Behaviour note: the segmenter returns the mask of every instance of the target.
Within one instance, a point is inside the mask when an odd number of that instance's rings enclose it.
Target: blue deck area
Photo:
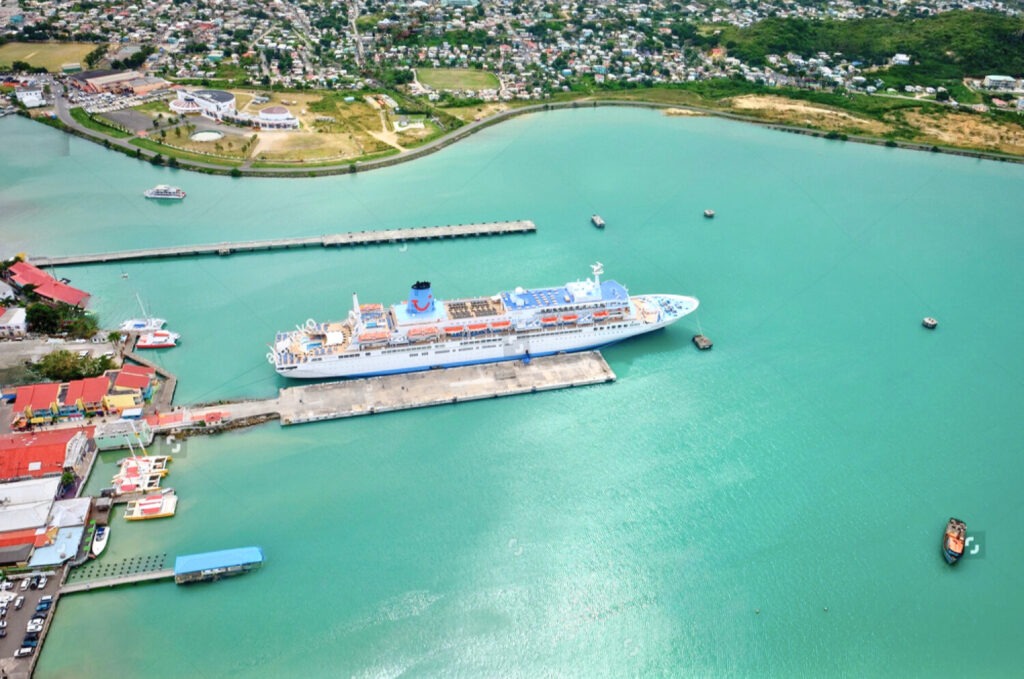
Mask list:
[[[262,563],[264,559],[263,551],[259,546],[245,547],[176,557],[174,571],[175,576],[221,568],[229,568],[249,564]]]
[[[501,293],[501,298],[508,309],[530,309],[554,307],[568,303],[573,303],[585,300],[577,300],[570,290],[564,286],[559,287],[530,289],[519,291],[505,291]],[[601,281],[601,299],[605,301],[620,300],[624,302],[628,300],[628,291],[620,284],[613,280]]]

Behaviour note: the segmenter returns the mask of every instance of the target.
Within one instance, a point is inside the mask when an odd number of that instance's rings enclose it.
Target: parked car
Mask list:
[[[40,577],[38,584],[38,588],[40,589],[44,589],[46,587],[48,580],[46,575]]]
[[[45,595],[39,599],[39,603],[52,603],[53,599],[53,595]]]
[[[48,603],[41,603],[37,605],[36,610],[38,612],[44,612],[49,610],[51,606],[51,604],[47,602]]]
[[[25,578],[21,580],[20,588],[19,586],[20,591],[26,591],[29,587],[31,580],[30,578]]]
[[[15,599],[14,604],[15,610],[20,610],[23,606],[25,598],[24,596],[19,596]]]
[[[36,624],[30,623],[27,627],[26,631],[29,633],[41,633],[43,630],[43,624]],[[6,630],[0,630],[2,631],[6,634]]]
[[[17,650],[14,654],[14,658],[20,658],[29,656],[33,654],[35,649],[34,647],[27,647],[23,646]]]

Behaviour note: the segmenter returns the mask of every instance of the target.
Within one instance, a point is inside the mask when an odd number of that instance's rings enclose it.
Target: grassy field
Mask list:
[[[177,149],[170,148],[154,140],[146,139],[133,139],[130,144],[164,155],[166,157],[175,157],[180,160],[201,162],[230,167],[239,165],[244,161],[240,160],[232,160],[218,157],[187,153]]]
[[[63,64],[70,63],[82,63],[87,55],[96,49],[97,45],[89,43],[21,43],[15,42],[0,46],[0,65],[10,66],[15,61],[23,61],[34,67],[42,67],[51,72],[58,72]]]
[[[496,89],[499,84],[497,77],[491,72],[466,69],[417,69],[416,72],[418,81],[437,90],[465,90]]]

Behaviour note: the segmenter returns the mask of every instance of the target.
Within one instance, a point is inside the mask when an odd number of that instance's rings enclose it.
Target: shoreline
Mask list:
[[[412,161],[439,151],[478,132],[519,116],[558,110],[616,106],[677,111],[674,115],[708,116],[758,125],[769,129],[838,141],[848,141],[884,147],[944,154],[1000,162],[1024,164],[1024,157],[1007,154],[914,142],[890,140],[862,135],[847,135],[829,136],[830,133],[813,128],[768,121],[732,112],[687,105],[640,101],[626,101],[611,99],[591,99],[538,104],[515,108],[500,112],[482,120],[474,121],[420,147],[383,158],[317,167],[273,168],[232,167],[211,163],[204,163],[178,159],[176,168],[200,173],[242,177],[262,177],[277,178],[330,176],[370,171]],[[58,125],[50,125],[65,132],[147,162],[161,154],[134,146],[122,139],[106,136],[77,124],[62,107],[55,107]],[[31,118],[43,124],[52,124],[44,120]]]

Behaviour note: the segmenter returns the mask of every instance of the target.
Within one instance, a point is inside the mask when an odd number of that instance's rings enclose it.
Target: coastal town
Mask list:
[[[812,104],[778,104],[774,90],[919,103],[979,120],[1000,131],[990,141],[901,136],[909,149],[959,151],[1019,162],[1024,156],[1024,73],[991,71],[940,79],[920,69],[920,54],[894,50],[873,63],[836,51],[773,50],[747,60],[726,33],[781,19],[815,22],[938,17],[955,11],[1019,19],[1017,4],[984,0],[907,2],[615,3],[598,4],[468,0],[324,3],[97,3],[42,0],[0,0],[0,48],[17,47],[20,57],[0,62],[0,117],[19,114],[149,162],[231,175],[360,171],[437,148],[515,112],[567,107],[605,95],[706,86],[737,96],[725,111],[685,100],[652,103],[677,115],[719,114],[773,124],[787,131],[846,140],[846,128],[828,127]],[[263,549],[252,545],[188,555],[148,554],[115,561],[101,556],[123,521],[167,520],[186,510],[189,487],[172,487],[176,440],[275,422],[285,426],[614,382],[617,376],[597,351],[532,357],[529,350],[499,368],[440,367],[423,352],[417,377],[370,371],[353,381],[282,387],[271,397],[185,404],[175,400],[177,377],[151,356],[174,349],[180,336],[140,306],[138,318],[99,319],[88,309],[93,295],[52,272],[80,265],[177,257],[218,259],[309,246],[333,248],[535,233],[534,223],[524,220],[162,247],[50,258],[21,253],[0,262],[0,668],[6,676],[31,676],[62,596],[144,582],[204,583],[260,568]],[[459,309],[458,323],[439,313],[424,327],[415,316],[422,301],[434,314],[432,293],[393,311],[355,301],[347,325],[309,321],[277,336],[266,357],[279,375],[332,378],[372,353],[421,352],[416,342],[498,343],[512,334],[511,321],[494,310],[546,305],[559,311],[537,319],[532,331],[557,333],[622,328],[623,311],[566,308],[571,297],[594,303],[589,281],[566,284],[564,297],[537,301],[522,287]],[[48,68],[34,65],[35,46],[76,43],[80,55]],[[897,146],[893,119],[874,129],[861,117],[851,127],[871,143]],[[186,200],[184,189],[161,183],[136,197],[147,205]],[[697,309],[663,297],[640,315],[677,318]],[[331,152],[288,146],[299,134],[319,137]],[[390,325],[423,335],[393,336],[378,330],[385,312],[402,321]],[[726,221],[709,208],[692,216],[708,231]],[[615,233],[615,229],[594,212],[587,233]],[[94,471],[116,461],[117,474],[98,483]],[[760,105],[791,114],[769,117],[753,111]],[[702,332],[692,340],[701,351],[713,346]]]

